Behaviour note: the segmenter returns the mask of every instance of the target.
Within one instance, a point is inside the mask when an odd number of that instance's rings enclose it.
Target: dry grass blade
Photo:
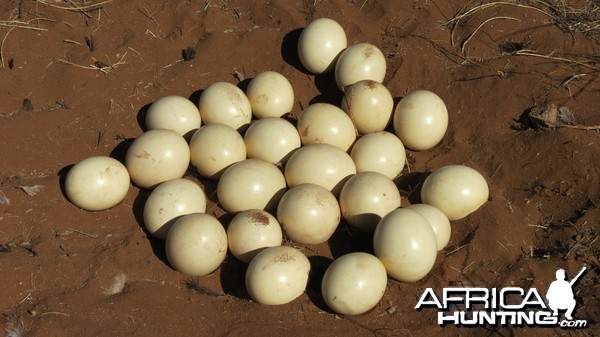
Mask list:
[[[114,70],[117,66],[122,65],[128,63],[124,59],[127,54],[126,51],[117,63],[111,63],[109,59],[109,65],[95,59],[93,60],[96,61],[89,66],[80,65],[63,59],[58,59],[56,60],[62,63],[75,66],[79,68],[91,70],[98,70],[104,73],[108,73],[112,70]]]
[[[494,20],[501,19],[506,19],[520,21],[519,19],[511,17],[506,17],[502,16],[500,17],[493,17],[486,20],[477,27],[473,32],[473,33],[468,36],[462,44],[461,47],[461,52],[465,53],[464,52],[464,50],[466,45],[473,36],[486,24]]]
[[[542,58],[552,60],[573,64],[588,68],[596,71],[600,71],[600,67],[595,65],[592,61],[589,62],[581,61],[571,58],[563,57],[559,56],[555,56],[551,54],[542,54],[533,50],[528,50],[524,49],[524,50],[515,51],[514,55],[529,56]]]
[[[240,10],[237,8],[232,6],[231,1],[229,0],[219,0],[219,6],[222,10],[230,12],[236,19],[240,19],[245,16],[249,14],[251,12],[248,10]]]
[[[578,125],[560,124],[562,125],[557,125],[553,127],[560,128],[565,128],[583,130],[589,130],[600,131],[600,125],[593,125],[589,126],[583,125]]]
[[[38,31],[47,31],[47,29],[39,27],[32,26],[29,22],[15,21],[4,21],[0,20],[0,26],[5,27],[33,30]]]
[[[42,18],[37,18],[27,22],[12,20],[0,20],[0,27],[8,27],[10,28],[3,38],[0,44],[0,69],[5,67],[4,62],[3,51],[5,42],[9,34],[15,29],[24,29],[38,31],[47,31],[47,29],[39,27],[33,26],[31,24],[32,21],[38,21],[42,20],[53,21],[48,19]]]
[[[568,5],[562,1],[556,0],[530,0],[532,6],[538,7],[549,15],[557,26],[565,32],[574,33],[581,33],[588,36],[596,36],[600,34],[600,2],[592,0],[584,1],[580,8],[575,8]]]
[[[543,14],[551,20],[553,24],[565,32],[573,34],[581,33],[588,37],[595,37],[600,36],[600,2],[592,0],[585,0],[580,3],[579,8],[575,8],[561,0],[514,0],[506,1],[483,2],[477,5],[464,7],[452,18],[444,23],[451,27],[450,40],[452,46],[456,46],[455,30],[476,14],[481,18],[485,11],[495,6],[510,6],[532,10]],[[505,50],[500,46],[502,52],[511,56],[523,56],[534,57],[562,63],[569,67],[581,70],[582,67],[591,70],[590,74],[600,72],[600,59],[596,54],[580,55],[561,55],[554,52],[545,53],[527,48],[528,43],[523,43],[513,49]],[[518,20],[518,19],[506,16],[493,16],[484,20],[461,44],[461,52],[465,53],[466,45],[483,26],[491,21],[502,18],[503,19]],[[574,80],[586,75],[580,71],[562,82],[563,87]]]
[[[550,17],[552,16],[550,14],[534,6],[519,3],[515,2],[501,1],[496,2],[482,3],[482,4],[469,8],[465,8],[457,14],[452,18],[443,24],[447,26],[452,26],[451,31],[451,45],[454,46],[455,44],[454,33],[455,29],[460,23],[460,21],[480,11],[491,7],[504,5],[505,6],[512,6],[534,10]]]
[[[45,0],[36,0],[37,2],[51,7],[65,10],[76,11],[86,12],[95,10],[104,5],[112,2],[112,0],[108,0],[97,3],[85,5],[78,5],[70,1],[72,5],[70,6],[63,6],[51,3]]]
[[[564,2],[560,0],[528,0],[516,1],[498,1],[485,3],[462,10],[449,20],[445,22],[445,25],[452,26],[452,42],[454,46],[453,34],[454,30],[462,20],[477,13],[478,12],[496,6],[511,6],[533,10],[543,14],[553,20],[556,25],[564,31],[572,33],[582,33],[592,37],[600,34],[600,2],[592,0],[585,1],[578,9],[569,6]]]
[[[501,5],[513,6],[535,10],[548,16],[553,17],[548,13],[539,8],[529,5],[522,4],[514,2],[501,1],[495,2],[485,3],[471,8],[463,12],[458,14],[451,19],[446,22],[445,25],[448,25],[453,23],[457,23],[461,20],[467,17],[472,15],[481,10],[491,7]]]
[[[3,50],[4,52],[4,46],[6,39],[11,32],[16,28],[14,27],[12,27],[6,34],[2,40],[0,44],[0,68],[5,68],[4,61]]]

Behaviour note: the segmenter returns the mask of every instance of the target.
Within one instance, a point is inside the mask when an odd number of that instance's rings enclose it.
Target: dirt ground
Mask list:
[[[600,96],[600,8],[592,2],[539,0],[464,6],[460,1],[318,0],[279,1],[257,0],[163,1],[125,0],[101,1],[5,0],[0,5],[0,287],[1,334],[8,336],[375,336],[589,336],[599,334],[600,182],[600,142],[598,105]],[[428,172],[447,164],[467,164],[482,173],[490,185],[490,201],[465,219],[454,221],[449,246],[439,253],[435,267],[426,278],[413,284],[390,280],[382,301],[365,315],[348,317],[332,314],[320,296],[320,280],[331,259],[352,251],[372,251],[369,236],[348,231],[343,224],[327,244],[301,247],[310,258],[313,270],[306,293],[286,306],[263,306],[250,300],[244,286],[245,265],[230,257],[211,276],[191,278],[169,268],[161,242],[146,235],[140,217],[147,192],[132,186],[124,202],[109,211],[87,212],[72,205],[63,194],[61,183],[71,165],[91,155],[109,155],[122,160],[128,144],[144,131],[143,116],[149,104],[163,95],[181,95],[196,102],[201,90],[217,80],[245,86],[248,79],[265,70],[281,71],[291,82],[296,93],[295,115],[314,101],[338,104],[341,96],[331,75],[314,76],[301,69],[295,45],[302,27],[319,16],[334,18],[345,28],[349,43],[370,42],[380,47],[389,61],[385,83],[396,99],[415,89],[428,89],[438,94],[448,106],[450,125],[442,143],[431,151],[407,152],[409,165],[397,182],[405,205],[419,201],[419,186]],[[585,265],[588,269],[574,289],[577,305],[574,317],[589,321],[586,329],[495,327],[475,328],[439,327],[436,310],[415,311],[414,307],[424,289],[461,286],[538,288],[543,295],[559,267],[566,269],[569,279]],[[570,110],[556,122],[564,127],[540,128],[530,117],[531,108],[550,102]],[[211,200],[209,212],[226,221],[227,216],[216,204],[215,183],[203,185]]]

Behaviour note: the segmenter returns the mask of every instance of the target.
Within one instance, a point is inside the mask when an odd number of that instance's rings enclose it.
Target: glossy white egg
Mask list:
[[[283,236],[281,227],[276,218],[264,210],[253,209],[240,212],[235,215],[227,227],[227,232],[229,249],[234,256],[239,260],[248,264],[262,250],[269,247],[279,246],[282,244]]]
[[[298,119],[297,128],[303,145],[316,144],[322,143],[334,145],[345,151],[347,151],[354,142],[356,138],[356,130],[349,116],[341,109],[331,104],[325,103],[316,103],[310,105],[302,111]]]
[[[165,239],[170,228],[175,221],[181,216],[192,213],[201,213],[205,212],[207,203],[205,194],[201,187],[195,182],[187,179],[182,178],[180,179],[175,179],[162,183],[153,190],[144,204],[143,215],[144,225],[147,231],[153,236],[160,239]]]
[[[335,231],[341,219],[340,207],[336,198],[329,190],[322,186],[314,184],[301,184],[293,187],[284,194],[279,203],[277,209],[277,218],[282,227],[287,238],[295,242],[303,244],[319,244],[327,241]]]
[[[340,54],[347,46],[347,38],[343,28],[340,24],[333,20],[328,18],[319,18],[309,23],[301,32],[298,43],[298,52],[299,58],[303,66],[309,71],[315,74],[322,74],[333,70]]]
[[[278,72],[272,71],[265,71],[257,75],[251,79],[246,90],[246,95],[250,102],[253,114],[259,119],[267,117],[280,117],[285,114],[291,112],[294,104],[294,92],[291,84],[287,78]]]
[[[431,205],[441,210],[451,221],[461,219],[480,208],[489,198],[489,187],[484,177],[476,170],[467,166],[461,165],[448,165],[435,170],[429,175],[424,182],[421,191],[421,198],[423,203]]]
[[[125,197],[130,187],[130,179],[129,174],[125,166],[120,162],[114,158],[102,156],[94,156],[82,160],[70,168],[65,179],[65,192],[69,200],[75,205],[85,210],[92,211],[99,211],[109,209],[120,203]]]
[[[190,162],[190,151],[187,141],[179,134],[172,130],[160,129],[146,131],[133,141],[129,147],[126,155],[125,164],[132,180],[136,185],[142,188],[152,188],[165,181],[182,177],[187,170]]]
[[[443,138],[446,132],[448,125],[448,114],[447,109],[442,99],[434,93],[426,90],[418,90],[410,93],[401,99],[395,109],[393,117],[393,125],[396,134],[407,148],[417,151],[427,150],[432,148],[438,144]]]
[[[169,95],[158,99],[150,105],[145,117],[146,126],[149,130],[156,129],[168,129],[176,132],[184,137],[188,137],[200,127],[201,123],[201,116],[195,104],[188,99],[184,97],[173,95]]]
[[[341,109],[347,113],[353,122],[359,134],[366,134],[381,131],[385,129],[391,120],[394,108],[394,101],[392,96],[387,87],[378,82],[370,80],[362,80],[351,85],[346,88],[341,104]]]
[[[334,311],[339,314],[348,315],[359,315],[365,313],[375,307],[381,300],[385,292],[387,285],[387,275],[385,267],[379,259],[371,254],[360,252],[354,252],[342,256],[336,259],[327,269],[322,280],[321,291],[326,304]]]
[[[437,254],[437,246],[435,234],[429,222],[421,215],[415,211],[405,208],[398,208],[385,216],[378,225],[374,234],[373,242],[375,254],[384,265],[389,276],[397,280],[405,282],[415,282],[425,277],[434,266]]]
[[[254,158],[261,159],[276,164],[281,163],[285,163],[292,153],[301,146],[301,140],[296,128],[293,124],[282,118],[274,117],[266,117],[252,123],[245,133],[244,138],[248,158]]]
[[[245,277],[245,282],[247,290],[252,299],[259,303],[269,305],[278,305],[288,303],[300,296],[305,291],[310,270],[310,263],[307,257],[298,249],[286,246],[278,246],[264,249],[254,257],[247,269]]]
[[[184,216],[178,219],[173,225],[169,231],[165,243],[165,249],[168,260],[173,269],[185,274],[192,276],[201,276],[210,274],[218,268],[224,260],[227,252],[227,236],[225,230],[220,222],[214,217],[210,215],[202,213],[192,213]]]
[[[449,220],[445,214],[442,211],[435,207],[427,204],[413,204],[406,208],[413,210],[417,212],[427,219],[430,224],[431,225],[436,236],[437,247],[438,251],[444,249],[448,243],[451,235],[451,225]]]
[[[386,58],[378,47],[369,43],[358,43],[347,48],[341,53],[335,67],[335,77],[338,88],[344,91],[349,86],[362,80],[371,80],[377,82],[382,83],[386,74]]]
[[[242,137],[239,132],[227,125],[219,123],[212,123],[203,126],[195,132],[190,141],[189,147],[190,149],[191,163],[199,174],[210,179],[218,179],[226,168],[232,164],[246,159],[246,146]]]
[[[356,166],[357,172],[362,172],[373,171],[383,174],[389,178],[394,179],[400,176],[406,161],[406,152],[404,146],[397,136],[392,133],[385,131],[380,131],[367,134],[359,138],[355,143],[351,150],[350,154]]]
[[[337,196],[346,180],[356,173],[356,168],[352,159],[346,152],[338,147],[328,144],[312,144],[304,146],[299,149],[291,156],[286,165],[284,172],[285,178],[289,186],[293,187],[300,184],[311,183],[323,186]]]
[[[344,184],[339,197],[340,206],[343,218],[352,226],[362,231],[369,232],[374,231],[380,220],[387,214],[401,205],[400,192],[392,180],[381,173],[375,172],[362,172],[353,176]]]
[[[248,159],[234,164],[226,169],[219,180],[217,188],[217,194],[220,205],[228,212],[234,213],[250,209],[260,209],[269,211],[274,210],[286,189],[286,182],[283,174],[274,164],[258,159]]]
[[[229,126],[237,130],[250,123],[252,116],[251,104],[243,91],[233,84],[226,82],[215,82],[207,87],[200,96],[198,109],[201,115],[202,120],[205,124],[216,123],[221,123]]]

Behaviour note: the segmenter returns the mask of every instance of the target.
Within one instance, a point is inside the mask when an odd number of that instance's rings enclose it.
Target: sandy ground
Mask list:
[[[0,4],[0,33],[2,64],[0,71],[0,284],[0,319],[6,336],[160,336],[168,335],[245,336],[486,336],[590,336],[598,333],[599,303],[600,136],[597,129],[563,128],[534,129],[527,116],[532,107],[549,102],[569,108],[579,126],[600,125],[598,109],[600,82],[599,8],[581,1],[571,4],[576,11],[561,6],[562,1],[531,1],[536,7],[496,4],[474,10],[451,1],[260,1],[171,1],[114,0],[102,2],[7,0]],[[132,186],[125,200],[111,211],[87,212],[72,205],[63,194],[62,183],[69,166],[91,155],[109,155],[122,160],[128,144],[143,132],[143,113],[154,100],[165,95],[181,95],[196,102],[201,90],[216,81],[226,81],[243,86],[256,74],[269,69],[283,73],[292,83],[296,94],[295,115],[314,101],[338,104],[341,97],[331,75],[314,76],[303,71],[294,49],[300,31],[308,22],[319,17],[332,17],[344,27],[350,43],[370,42],[383,49],[389,66],[384,82],[397,99],[418,88],[436,92],[448,106],[450,126],[442,142],[433,151],[408,152],[409,165],[397,182],[405,205],[419,201],[419,187],[426,173],[447,164],[466,164],[481,172],[490,185],[490,200],[476,213],[455,222],[449,246],[439,253],[435,267],[426,278],[413,284],[390,280],[382,301],[370,312],[352,318],[333,314],[320,296],[320,279],[332,259],[351,251],[372,251],[369,237],[347,231],[343,224],[327,244],[301,247],[310,258],[313,270],[306,294],[283,306],[265,306],[252,302],[244,288],[244,265],[230,256],[211,276],[191,278],[169,268],[162,243],[145,233],[140,215],[147,192]],[[564,268],[570,278],[585,265],[588,269],[574,289],[577,302],[575,318],[588,321],[587,329],[529,328],[488,326],[474,329],[437,326],[437,311],[413,309],[424,288],[441,289],[448,286],[537,287],[544,294],[557,268]],[[203,185],[211,199],[208,212],[222,217],[225,213],[215,204],[214,183]],[[183,61],[182,51],[190,46],[196,51],[194,59]]]

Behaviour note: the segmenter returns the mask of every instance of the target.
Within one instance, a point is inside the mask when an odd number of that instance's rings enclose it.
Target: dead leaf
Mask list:
[[[22,190],[30,196],[33,196],[39,193],[44,187],[43,185],[35,185],[33,186],[19,186],[21,190]]]
[[[558,116],[560,120],[564,123],[573,125],[577,123],[573,112],[568,108],[564,106],[562,106],[558,108]]]
[[[542,129],[556,127],[559,122],[558,117],[558,110],[556,105],[551,103],[535,106],[530,111],[528,116],[532,124],[535,129]]]
[[[3,191],[1,189],[0,191],[0,204],[3,204],[7,206],[10,206],[10,201]]]
[[[558,107],[552,103],[548,103],[540,105],[532,107],[525,118],[527,125],[534,129],[544,129],[565,128],[585,130],[600,130],[600,125],[595,125],[589,126],[577,124],[575,120],[574,113],[566,107],[562,106]]]

